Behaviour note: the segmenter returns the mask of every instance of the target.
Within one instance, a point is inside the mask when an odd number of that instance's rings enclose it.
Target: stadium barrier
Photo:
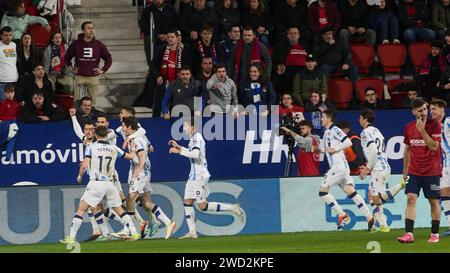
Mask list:
[[[315,178],[256,179],[246,180],[223,180],[210,182],[210,200],[233,203],[239,202],[245,212],[246,220],[242,224],[236,216],[224,213],[220,215],[197,211],[196,213],[198,234],[208,236],[309,231],[324,231],[336,229],[336,217],[317,195],[321,178]],[[76,185],[74,186],[58,186],[12,187],[0,189],[0,244],[27,244],[49,242],[56,242],[69,232],[71,221],[86,185]],[[153,183],[154,194],[152,199],[178,224],[173,237],[184,235],[188,230],[184,220],[183,197],[185,182]],[[395,228],[403,227],[403,214],[406,203],[405,196],[401,191],[394,200],[386,204],[385,211],[389,223]],[[343,207],[353,218],[347,229],[366,229],[366,223],[361,213],[351,201],[345,197],[341,190],[334,188],[332,192]],[[416,227],[425,227],[430,225],[429,204],[422,198],[418,198]],[[89,237],[92,230],[86,214],[77,238],[81,241]],[[356,177],[358,192],[367,197],[367,181],[361,182]],[[113,221],[108,221],[109,226],[117,232],[121,226]],[[389,184],[397,183],[400,178],[399,174],[389,178]],[[162,226],[155,237],[160,238],[164,236],[166,230]],[[138,207],[143,217],[147,217],[142,209]],[[128,185],[123,185],[126,193]],[[60,248],[64,252],[64,245]]]

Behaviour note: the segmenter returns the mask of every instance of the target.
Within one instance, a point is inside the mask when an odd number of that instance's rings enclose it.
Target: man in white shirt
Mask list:
[[[18,80],[19,76],[16,64],[17,60],[17,55],[16,44],[12,40],[13,36],[13,32],[10,26],[6,26],[1,29],[0,54],[0,100],[4,99],[3,98],[4,88],[7,84],[15,84]]]

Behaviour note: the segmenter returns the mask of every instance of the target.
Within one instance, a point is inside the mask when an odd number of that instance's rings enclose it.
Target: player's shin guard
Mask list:
[[[129,230],[130,230],[131,234],[136,234],[137,232],[133,222],[131,218],[127,213],[123,213],[123,214],[119,216],[121,217],[122,221]]]
[[[99,211],[94,216],[97,223],[99,227],[101,232],[103,235],[107,235],[109,232],[108,228],[104,222],[104,218],[102,213],[103,212]]]
[[[160,207],[155,204],[152,210],[151,209],[151,213],[153,213],[157,219],[161,220],[166,226],[170,225],[172,222],[166,215],[162,210]]]
[[[81,217],[83,216],[75,215],[73,219],[72,224],[70,230],[70,234],[69,236],[71,239],[75,239],[76,237],[76,235],[82,223],[83,218]]]
[[[444,209],[443,211],[446,218],[448,222],[449,228],[450,226],[450,197],[448,196],[441,196],[441,204]]]
[[[215,212],[224,211],[232,211],[234,207],[234,204],[223,203],[215,202],[209,202],[206,204],[205,211],[217,211]]]
[[[99,234],[100,232],[100,230],[95,219],[94,215],[90,209],[89,208],[88,213],[89,219],[92,226],[93,232],[93,234]]]
[[[384,210],[382,205],[380,205],[376,207],[373,212],[375,218],[381,226],[387,227],[387,223],[386,219],[384,215]]]
[[[370,211],[365,202],[359,194],[356,191],[354,192],[348,196],[357,206],[363,213],[368,220],[370,219],[372,215],[370,212]]]
[[[195,222],[195,212],[193,206],[191,205],[184,204],[185,215],[186,221],[188,225],[189,231],[189,233],[196,233]]]
[[[339,215],[339,216],[344,214],[344,212],[341,207],[337,202],[334,197],[330,194],[326,192],[319,192],[319,195],[322,199],[333,211]]]
[[[383,192],[378,193],[381,200],[383,204],[384,203],[389,200],[393,200],[395,195],[400,191],[401,189],[401,185],[399,191],[395,190],[395,194],[392,192],[392,188],[391,190],[387,190]],[[394,186],[393,189],[400,185],[401,184]]]

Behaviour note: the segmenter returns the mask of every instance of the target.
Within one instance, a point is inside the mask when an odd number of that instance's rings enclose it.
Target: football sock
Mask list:
[[[123,222],[124,222],[126,227],[130,230],[131,234],[136,234],[137,232],[133,222],[131,218],[127,213],[124,213],[120,216]]]
[[[72,224],[70,229],[70,233],[69,237],[72,239],[75,239],[76,237],[76,235],[82,223],[83,218],[81,216],[77,215],[75,215],[73,219]]]
[[[156,218],[160,220],[167,226],[171,224],[172,222],[166,215],[162,210],[160,207],[155,204],[153,208],[150,213],[150,214],[154,214]]]
[[[93,232],[93,234],[99,234],[100,232],[100,230],[94,217],[94,215],[89,208],[88,213],[88,215],[90,222],[92,226]]]
[[[325,192],[319,192],[319,195],[328,206],[336,213],[340,216],[345,214],[341,207],[337,202],[334,197],[330,194]]]
[[[413,233],[414,227],[414,220],[413,220],[406,218],[405,221],[405,231],[408,232]]]
[[[348,196],[357,206],[363,213],[368,221],[372,215],[369,209],[360,195],[355,191],[356,192],[354,192]]]
[[[98,211],[94,216],[98,226],[99,226],[100,230],[103,235],[107,235],[109,232],[108,228],[104,222],[104,218],[102,212],[100,211]]]
[[[380,205],[375,208],[373,213],[377,221],[379,222],[380,226],[382,226],[387,227],[387,223],[386,219],[384,215],[384,210],[382,205]]]
[[[195,212],[193,206],[191,205],[184,204],[185,215],[186,221],[188,225],[189,231],[189,233],[196,233],[195,222]]]
[[[450,197],[446,196],[441,196],[441,204],[444,209],[443,211],[446,218],[448,222],[449,228],[450,226]]]
[[[206,205],[205,211],[217,211],[215,212],[224,211],[232,211],[234,207],[234,204],[221,203],[215,202],[208,202]]]
[[[432,224],[431,233],[434,234],[439,234],[439,230],[440,222],[439,220],[432,220]]]

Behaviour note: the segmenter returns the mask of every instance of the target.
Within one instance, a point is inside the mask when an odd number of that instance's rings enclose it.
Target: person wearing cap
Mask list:
[[[309,50],[309,46],[308,43],[300,39],[301,38],[299,29],[296,27],[290,27],[287,31],[287,41],[280,42],[275,48],[273,54],[274,72],[272,79],[276,90],[283,91],[292,89],[292,83],[294,75],[300,71],[305,65],[305,59]]]
[[[321,29],[321,39],[314,45],[312,53],[317,57],[318,61],[319,67],[325,74],[328,78],[334,73],[339,72],[345,74],[353,83],[359,78],[357,67],[351,63],[351,55],[348,49],[342,43],[342,42],[335,38],[334,32],[332,26],[328,26]]]
[[[438,35],[441,40],[444,40],[445,32],[446,30],[450,28],[450,0],[441,0],[439,1],[435,1],[432,6],[433,7],[432,12],[432,25],[434,29]]]
[[[421,89],[421,92],[425,98],[430,99],[434,97],[438,96],[437,91],[437,84],[441,77],[442,72],[444,72],[445,68],[445,62],[444,58],[441,53],[441,49],[442,45],[440,41],[433,41],[431,44],[431,48],[430,52],[423,62],[419,68],[418,82]]]
[[[302,106],[307,102],[309,98],[312,91],[317,90],[321,92],[322,96],[322,100],[325,101],[327,96],[328,92],[327,80],[325,74],[320,70],[318,68],[317,60],[315,56],[311,54],[306,56],[305,67],[298,73],[294,77],[292,88],[292,92],[295,103]]]
[[[349,40],[360,41],[364,41],[370,45],[374,45],[376,40],[376,34],[373,29],[369,29],[370,23],[369,9],[365,1],[361,0],[343,0],[338,2],[338,7],[341,14],[342,20],[342,28],[339,33],[339,37],[346,48],[348,48],[349,44]]]

